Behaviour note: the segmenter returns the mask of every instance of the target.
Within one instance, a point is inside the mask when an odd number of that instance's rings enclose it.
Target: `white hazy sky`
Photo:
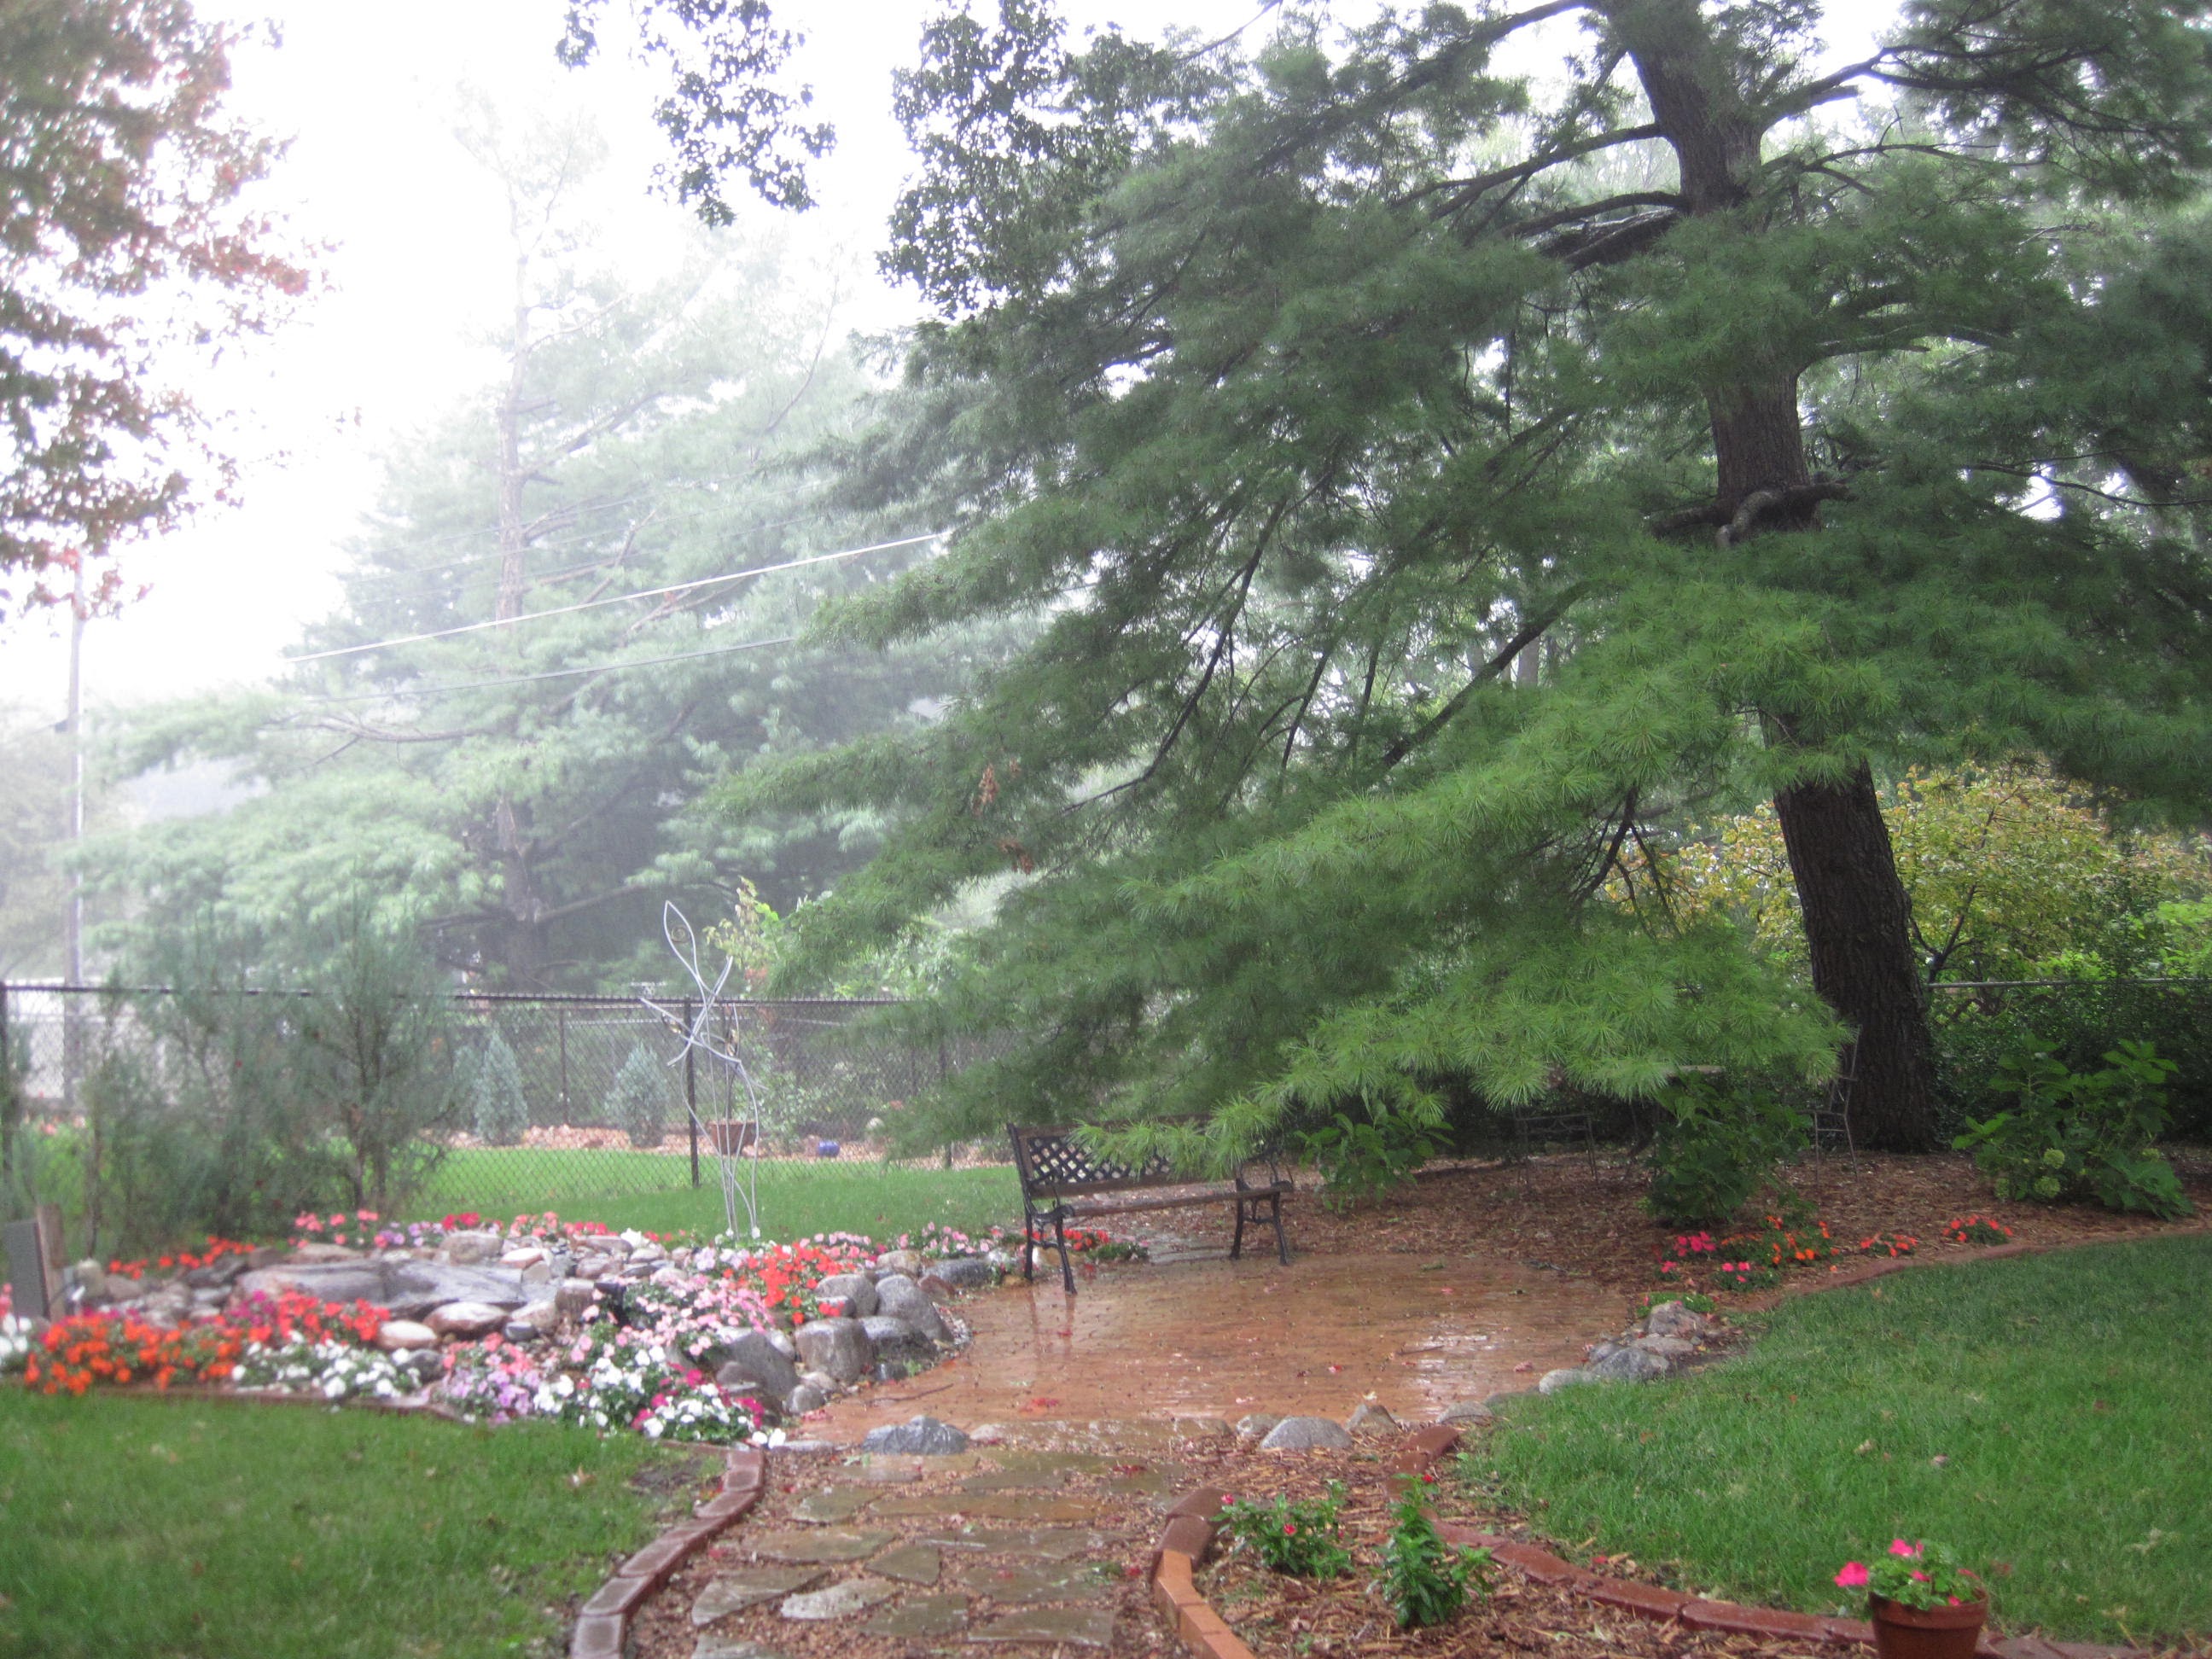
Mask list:
[[[452,139],[464,88],[480,91],[519,120],[535,110],[588,109],[613,150],[594,205],[634,276],[649,278],[682,240],[686,216],[647,189],[664,143],[648,119],[653,71],[623,61],[623,0],[611,0],[601,33],[608,60],[579,75],[553,63],[562,0],[389,0],[368,7],[317,0],[201,0],[204,15],[277,21],[283,45],[240,53],[233,108],[259,128],[293,140],[269,198],[304,240],[331,245],[319,264],[329,283],[279,335],[239,348],[195,386],[204,407],[235,410],[230,447],[242,459],[242,506],[205,513],[185,531],[126,555],[126,580],[153,584],[149,597],[88,630],[85,672],[88,703],[133,702],[264,679],[305,623],[328,611],[344,544],[373,497],[382,451],[484,380],[493,362],[477,339],[501,317],[510,269],[495,190]],[[889,205],[911,161],[889,112],[890,70],[911,58],[924,0],[782,0],[811,36],[800,73],[839,131],[838,150],[815,177],[822,207],[803,216],[757,212],[755,222],[818,258],[844,251],[865,276]],[[0,702],[58,719],[66,683],[62,614],[48,612],[0,627]],[[1112,17],[1140,36],[1175,25],[1222,33],[1250,20],[1260,0],[1070,0],[1072,17]],[[1831,46],[1858,51],[1890,0],[1844,0],[1832,8]],[[878,287],[848,301],[851,326],[878,328],[909,313],[908,301]]]

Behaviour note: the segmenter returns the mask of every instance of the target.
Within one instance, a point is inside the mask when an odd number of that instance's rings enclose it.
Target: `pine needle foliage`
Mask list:
[[[786,982],[823,978],[955,898],[996,900],[973,963],[918,1020],[1019,1037],[1007,1060],[967,1073],[937,1108],[947,1127],[983,1133],[1006,1118],[1209,1121],[1123,1137],[1224,1159],[1272,1126],[1352,1108],[1435,1121],[1454,1091],[1510,1103],[1559,1084],[1649,1097],[1681,1065],[1818,1079],[1858,1024],[1863,1140],[1925,1146],[1934,1135],[1922,980],[1872,776],[1917,763],[2041,752],[2060,774],[2185,812],[2212,782],[2203,462],[2212,449],[2212,222],[2192,207],[2212,129],[2204,8],[2128,0],[2099,9],[1924,0],[1864,62],[1817,66],[1819,6],[1561,0],[1510,15],[1438,4],[1340,33],[1300,14],[1255,50],[1103,37],[1077,51],[1041,8],[933,27],[903,97],[917,129],[955,131],[902,209],[890,261],[935,302],[884,428],[850,458],[861,506],[923,502],[961,527],[947,555],[833,611],[824,637],[878,647],[988,617],[1038,617],[1036,643],[929,729],[751,774],[724,792],[732,815],[871,808],[893,826],[884,854],[795,921]],[[1815,1000],[1718,925],[1644,926],[1595,896],[1656,829],[1774,800],[1804,896]],[[1523,27],[1571,16],[1583,27],[1564,84],[1532,85],[1495,56]]]

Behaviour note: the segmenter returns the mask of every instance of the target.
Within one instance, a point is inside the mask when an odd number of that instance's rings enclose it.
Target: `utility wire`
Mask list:
[[[796,641],[801,636],[792,635],[696,651],[642,658],[617,659],[591,665],[518,676],[507,676],[467,682],[412,687],[389,688],[371,692],[301,697],[299,701],[313,705],[341,704],[443,695],[451,692],[515,685],[614,672],[630,668],[744,653]]]
[[[643,599],[659,597],[940,539],[944,532],[931,533],[738,571],[650,589],[585,601],[507,618],[491,618],[455,627],[285,658],[287,665],[298,665],[359,654],[368,652],[466,635],[507,625],[550,618]]]

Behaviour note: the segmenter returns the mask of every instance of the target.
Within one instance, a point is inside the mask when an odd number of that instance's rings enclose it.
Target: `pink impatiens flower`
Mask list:
[[[1916,1557],[1919,1553],[1918,1547],[1901,1538],[1893,1539],[1887,1553],[1896,1557],[1905,1558]]]
[[[1848,1589],[1863,1588],[1869,1583],[1869,1570],[1865,1565],[1856,1561],[1847,1562],[1833,1580],[1838,1587]]]

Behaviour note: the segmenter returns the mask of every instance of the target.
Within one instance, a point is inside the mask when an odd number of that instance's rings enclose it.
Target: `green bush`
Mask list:
[[[645,1150],[659,1146],[671,1103],[665,1072],[641,1043],[635,1043],[615,1079],[608,1108],[614,1125],[626,1132],[633,1146]]]
[[[1224,1505],[1217,1519],[1241,1547],[1255,1553],[1270,1571],[1291,1576],[1324,1580],[1338,1577],[1351,1564],[1352,1558],[1340,1541],[1340,1511],[1346,1489],[1340,1481],[1330,1481],[1324,1498],[1296,1501],[1279,1496],[1267,1501],[1248,1499]]]
[[[496,1146],[519,1146],[531,1121],[516,1057],[501,1034],[493,1030],[477,1058],[470,1080],[470,1104],[475,1132],[486,1145]]]
[[[1940,1077],[1954,1134],[1970,1120],[1984,1119],[2006,1109],[2010,1101],[2002,1087],[2005,1060],[2023,1049],[2042,1050],[2075,1071],[2094,1071],[2104,1054],[2123,1039],[2150,1043],[2177,1067],[2166,1084],[2171,1134],[2188,1139],[2212,1139],[2212,982],[2166,982],[2120,979],[2087,979],[2061,984],[1975,992],[1939,992],[1933,1002]]]
[[[2176,1067],[2148,1043],[2124,1041],[2104,1054],[2105,1066],[2097,1072],[2077,1072],[2046,1051],[2013,1058],[2002,1069],[1998,1087],[2018,1101],[2014,1109],[1972,1125],[1953,1145],[1974,1151],[1978,1164],[2003,1198],[2051,1201],[2086,1197],[2114,1210],[2142,1211],[2169,1219],[2192,1212],[2176,1176],[2154,1144],[2168,1123],[2165,1084]]]
[[[1455,1550],[1445,1544],[1425,1504],[1423,1485],[1409,1480],[1395,1508],[1395,1527],[1384,1544],[1379,1586],[1401,1628],[1426,1627],[1447,1622],[1461,1610],[1471,1594],[1486,1596],[1489,1589],[1487,1569],[1492,1559],[1489,1550],[1462,1546]]]
[[[1379,1118],[1359,1121],[1340,1110],[1330,1123],[1304,1133],[1299,1141],[1304,1155],[1313,1159],[1326,1181],[1322,1200],[1334,1209],[1345,1209],[1358,1200],[1374,1198],[1410,1180],[1422,1164],[1442,1150],[1443,1142],[1435,1130],[1398,1112],[1386,1112]]]
[[[1652,1182],[1644,1204],[1652,1215],[1674,1226],[1722,1225],[1733,1218],[1770,1176],[1775,1165],[1802,1146],[1807,1127],[1803,1116],[1773,1091],[1750,1085],[1739,1088],[1688,1073],[1670,1085],[1662,1098],[1663,1111],[1649,1158]]]

